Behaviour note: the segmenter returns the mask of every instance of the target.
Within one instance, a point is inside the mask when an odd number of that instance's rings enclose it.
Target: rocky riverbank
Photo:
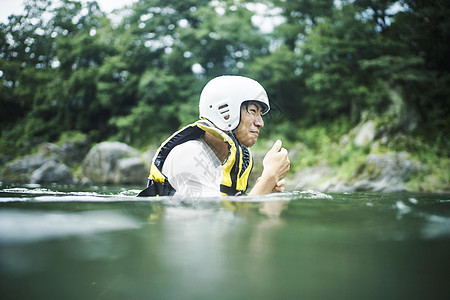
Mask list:
[[[394,192],[407,191],[408,189],[406,184],[412,176],[418,173],[422,168],[419,162],[411,160],[409,154],[405,152],[390,152],[385,154],[371,154],[366,157],[365,162],[359,169],[355,170],[353,177],[348,180],[339,179],[337,172],[327,164],[322,164],[303,169],[295,174],[288,184],[289,189],[297,190],[314,189],[321,191],[336,192],[363,191],[390,192]]]
[[[13,161],[6,164],[0,171],[0,180],[4,182],[27,183],[47,184],[51,183],[66,184],[102,184],[145,185],[148,174],[149,166],[152,154],[145,153],[141,154],[135,149],[123,143],[117,142],[103,142],[94,146],[88,150],[76,144],[59,146],[49,143],[44,144],[39,148],[38,152]],[[70,153],[78,152],[81,156],[74,160]],[[69,165],[76,166],[76,170],[71,170]]]
[[[73,150],[66,147],[59,147],[53,144],[46,144],[40,147],[39,152],[6,164],[2,169],[0,175],[3,182],[47,184],[51,183],[66,184],[104,184],[145,185],[151,160],[153,153],[148,152],[143,154],[125,144],[117,142],[103,142],[91,148],[82,160],[77,172],[72,171],[66,162],[67,152]],[[334,168],[330,167],[326,163],[302,169],[289,175],[287,186],[289,190],[315,189],[321,191],[335,192],[352,191],[371,191],[394,192],[407,190],[406,184],[411,176],[422,170],[421,163],[412,160],[407,152],[391,152],[381,155],[371,154],[367,156],[365,162],[359,169],[355,170],[353,178],[347,181],[339,179]],[[260,161],[265,153],[254,153],[256,163],[252,178],[254,180],[261,171]]]
[[[297,167],[305,153],[316,155],[315,151],[300,143],[295,144],[289,148],[291,161],[293,167],[287,179],[287,190],[313,189],[325,192],[371,191],[384,192],[415,191],[448,191],[448,176],[437,183],[433,182],[435,175],[429,165],[416,159],[411,153],[404,151],[379,150],[389,139],[377,130],[374,122],[369,120],[360,124],[336,143],[321,151],[331,153],[337,157],[340,164],[324,159],[315,164],[304,167]],[[145,187],[150,164],[155,151],[149,150],[142,153],[128,145],[118,142],[103,142],[91,147],[86,141],[77,141],[59,145],[48,143],[41,145],[36,153],[3,163],[0,169],[0,182],[6,183],[69,184],[137,185]],[[253,150],[255,164],[250,181],[254,182],[262,170],[261,162],[266,150]],[[431,182],[415,186],[408,183],[421,176]],[[366,149],[355,153],[352,149]],[[347,174],[343,175],[343,169],[347,169]],[[449,165],[447,158],[444,168]]]

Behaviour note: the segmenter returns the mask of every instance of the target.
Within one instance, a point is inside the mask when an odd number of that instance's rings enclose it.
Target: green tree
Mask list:
[[[415,108],[422,118],[422,127],[426,137],[431,138],[434,143],[438,139],[445,139],[448,147],[450,142],[446,133],[450,130],[449,112],[450,86],[450,59],[448,53],[450,53],[450,21],[448,17],[450,10],[450,2],[441,0],[432,2],[412,0],[403,1],[406,9],[398,13],[388,33],[389,37],[406,45],[407,49],[405,56],[413,57],[416,61],[420,60],[424,63],[418,64],[410,76],[397,76],[396,80],[402,85],[405,94],[405,98],[409,105]]]
[[[192,94],[196,79],[187,60],[176,46],[180,18],[191,19],[190,12],[197,10],[196,5],[202,2],[190,1],[141,1],[133,5],[129,15],[120,23],[111,38],[115,50],[114,54],[105,58],[105,63],[100,69],[100,77],[98,83],[99,99],[102,106],[111,108],[111,117],[109,125],[116,130],[112,133],[116,138],[140,146],[144,146],[150,142],[154,142],[180,126],[180,121],[186,113],[180,112],[179,106],[186,102]]]
[[[372,12],[367,18],[380,29],[384,47],[380,47],[379,55],[373,59],[360,62],[362,67],[370,71],[375,82],[383,82],[388,89],[400,89],[405,106],[420,115],[420,127],[427,138],[433,141],[442,140],[450,126],[447,116],[449,112],[448,100],[450,96],[450,60],[448,56],[450,49],[450,22],[447,16],[450,11],[450,4],[446,1],[425,2],[412,0],[399,2],[391,1],[355,1],[358,5]],[[394,13],[388,13],[389,4],[393,5],[395,2],[398,10]]]
[[[99,8],[96,2],[27,0],[25,14],[10,17],[7,24],[0,24],[0,122],[1,127],[0,146],[2,153],[26,152],[39,142],[56,140],[65,131],[81,131],[95,140],[117,139],[142,147],[158,141],[183,125],[196,119],[199,93],[206,81],[220,74],[237,74],[252,76],[266,87],[272,102],[272,113],[267,120],[273,133],[282,132],[294,139],[298,137],[291,124],[309,126],[344,118],[358,121],[361,112],[368,110],[380,113],[392,102],[391,91],[398,91],[404,106],[419,113],[423,130],[431,140],[445,140],[450,125],[447,117],[450,90],[449,23],[450,4],[442,0],[427,2],[416,0],[293,1],[275,0],[261,2],[285,20],[269,34],[261,32],[252,21],[255,16],[251,8],[257,1],[225,0],[221,1],[199,0],[140,0],[123,11],[121,22],[111,22]]]
[[[46,96],[45,86],[51,81],[53,73],[51,66],[54,56],[50,33],[44,30],[45,24],[42,17],[49,2],[43,0],[34,2],[30,1],[25,3],[26,10],[24,15],[10,15],[8,24],[1,24],[0,67],[1,72],[0,103],[2,109],[0,114],[1,138],[0,148],[3,153],[14,153],[22,147],[34,142],[35,132],[38,136],[45,126],[45,122],[38,122],[34,125],[27,124],[29,112],[34,108],[36,101],[42,101]]]
[[[251,19],[252,14],[243,3],[235,1],[218,2],[215,6],[208,1],[142,1],[133,6],[131,15],[125,19],[119,27],[120,34],[116,36],[116,41],[128,40],[115,48],[121,50],[106,60],[101,72],[102,76],[99,85],[102,103],[109,103],[114,107],[123,109],[122,113],[115,112],[110,124],[117,128],[116,137],[131,143],[142,146],[151,141],[159,140],[174,130],[198,118],[198,99],[203,83],[212,77],[222,74],[238,74],[257,56],[267,51],[268,43],[252,24]],[[127,75],[119,85],[114,83],[113,73]],[[123,103],[126,98],[120,93],[134,91],[127,100],[127,104]],[[109,59],[114,60],[116,64],[110,64]],[[126,90],[120,87],[127,85]]]
[[[369,106],[384,104],[373,100],[378,100],[382,102],[382,98],[373,94],[378,93],[371,84],[370,74],[360,67],[360,60],[375,58],[378,54],[379,46],[382,42],[377,36],[371,25],[355,19],[355,8],[351,5],[347,5],[336,11],[332,18],[315,26],[312,30],[304,44],[300,49],[300,54],[303,64],[303,71],[302,76],[310,93],[305,97],[310,115],[316,123],[323,118],[329,119],[343,115],[349,116],[353,120],[357,120],[361,112]]]
[[[302,42],[312,28],[314,27],[325,18],[328,18],[332,16],[334,9],[334,0],[300,0],[296,1],[276,0],[268,1],[269,5],[273,4],[275,6],[281,9],[281,15],[285,18],[285,22],[276,28],[275,33],[277,37],[282,39],[284,44],[291,50],[293,51],[297,48],[298,44]]]
[[[11,116],[2,120],[3,129],[1,139],[2,151],[26,151],[32,146],[39,142],[56,140],[61,133],[67,130],[91,130],[99,119],[92,117],[97,113],[92,110],[96,92],[96,69],[102,62],[102,58],[109,49],[95,38],[95,33],[107,20],[95,2],[83,4],[77,1],[65,0],[53,7],[49,0],[27,1],[24,16],[12,16],[7,25],[2,24],[4,40],[8,42],[2,46],[0,66],[3,73],[2,101],[8,109],[4,113]]]
[[[246,64],[251,63],[254,58],[268,53],[268,41],[259,33],[257,28],[252,23],[251,18],[253,14],[246,6],[244,2],[236,1],[224,1],[213,7],[207,5],[200,7],[192,12],[191,22],[186,24],[179,31],[180,37],[178,45],[185,55],[189,57],[192,64],[197,64],[201,67],[204,78],[210,78],[224,74],[236,74],[241,73]]]

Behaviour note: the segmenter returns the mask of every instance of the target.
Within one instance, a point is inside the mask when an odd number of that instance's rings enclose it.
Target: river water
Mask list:
[[[0,185],[0,289],[3,299],[450,299],[450,194],[362,193],[325,194],[315,191],[300,191],[260,197],[230,197],[222,199],[136,198],[137,190],[117,187],[93,187],[13,185]]]

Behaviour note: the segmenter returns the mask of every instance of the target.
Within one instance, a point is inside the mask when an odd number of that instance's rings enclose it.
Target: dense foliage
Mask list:
[[[0,24],[0,153],[14,155],[27,152],[42,141],[55,141],[68,132],[82,132],[94,141],[116,139],[142,148],[157,141],[182,125],[195,120],[199,93],[206,81],[219,74],[239,74],[253,77],[266,87],[274,108],[266,122],[268,134],[281,134],[292,140],[300,139],[298,130],[292,130],[294,124],[297,128],[346,121],[350,123],[359,121],[362,112],[381,114],[392,105],[400,105],[401,109],[411,111],[417,116],[418,124],[411,133],[421,136],[429,143],[448,143],[450,84],[450,20],[450,5],[449,1],[389,0],[356,0],[352,1],[312,0],[287,1],[283,0],[262,1],[216,0],[140,0],[131,6],[116,12],[120,19],[107,17],[95,2],[27,0],[25,14],[10,16],[7,24]],[[257,24],[274,22],[273,31],[262,31]],[[400,125],[392,130],[404,130]]]

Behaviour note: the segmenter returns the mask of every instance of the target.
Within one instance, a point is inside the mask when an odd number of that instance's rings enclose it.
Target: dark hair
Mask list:
[[[264,106],[260,103],[262,102],[251,100],[250,100],[243,102],[242,105],[245,106],[245,107],[248,113],[248,106],[250,105],[254,105],[261,109],[262,110],[264,110]]]

